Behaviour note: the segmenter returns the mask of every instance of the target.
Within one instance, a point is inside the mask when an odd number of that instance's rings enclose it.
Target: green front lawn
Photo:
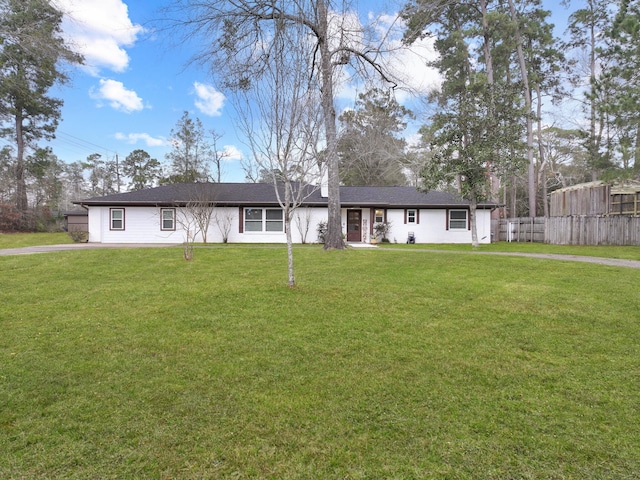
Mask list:
[[[0,249],[17,248],[33,246],[64,244],[73,243],[73,241],[66,232],[59,232],[57,233],[0,233]]]
[[[421,252],[358,250],[324,252],[320,247],[296,248],[298,288],[286,288],[286,249],[229,247],[196,250],[194,262],[183,262],[180,249],[111,249],[0,257],[0,478],[274,478],[440,478],[631,479],[640,475],[640,346],[638,270],[536,259]]]
[[[586,246],[564,245],[552,245],[540,243],[514,242],[498,242],[490,244],[481,244],[477,249],[468,244],[418,244],[408,245],[404,244],[384,243],[378,245],[383,248],[399,248],[413,250],[463,251],[498,252],[511,252],[534,253],[588,256],[611,258],[616,258],[630,260],[640,260],[640,246]]]

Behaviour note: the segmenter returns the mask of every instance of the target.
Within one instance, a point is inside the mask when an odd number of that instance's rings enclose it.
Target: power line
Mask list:
[[[97,153],[101,153],[105,155],[105,157],[112,157],[118,154],[118,152],[110,148],[92,142],[63,131],[57,131],[56,140],[53,140],[62,148],[66,148],[76,153],[85,157],[89,154]]]
[[[83,139],[65,132],[57,130],[57,135],[61,135],[68,138],[64,139],[57,136],[58,139],[70,144],[79,146],[88,150],[93,149],[97,149],[116,154],[117,152],[111,149]]]
[[[118,151],[92,142],[63,131],[58,130],[56,133],[56,138],[49,141],[55,153],[56,145],[61,149],[63,148],[78,155],[82,156],[82,161],[88,154],[98,153],[103,154],[106,158],[118,156]],[[12,142],[5,138],[0,137],[0,147],[5,146],[15,146],[14,142]]]

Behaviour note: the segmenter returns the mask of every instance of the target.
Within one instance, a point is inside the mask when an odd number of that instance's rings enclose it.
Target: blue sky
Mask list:
[[[64,100],[61,123],[52,146],[58,157],[67,162],[83,160],[92,153],[99,153],[111,160],[117,153],[121,159],[137,148],[142,148],[162,162],[169,148],[168,143],[171,130],[185,110],[201,119],[206,129],[214,129],[224,135],[222,143],[228,146],[236,159],[240,154],[225,107],[224,97],[212,87],[205,72],[195,68],[184,68],[191,54],[170,46],[171,42],[159,38],[150,25],[151,20],[158,17],[160,2],[149,1],[93,0],[56,0],[57,6],[68,13],[63,24],[65,36],[85,57],[85,66],[69,69],[71,83],[56,90],[55,94]],[[229,181],[243,180],[230,174],[236,169],[229,168]]]
[[[236,136],[231,105],[215,88],[206,71],[200,67],[186,65],[194,52],[176,46],[177,42],[164,38],[153,29],[153,20],[159,17],[163,0],[53,0],[66,14],[63,29],[67,38],[86,58],[85,66],[68,69],[72,82],[54,91],[55,95],[65,100],[56,140],[50,144],[59,158],[67,162],[83,160],[92,153],[99,153],[110,160],[117,154],[121,159],[139,147],[162,162],[169,147],[170,132],[185,110],[200,119],[207,130],[213,129],[222,136],[218,146],[228,150],[229,156],[223,171],[223,182],[243,182],[245,177],[240,166],[240,157],[250,158],[249,151],[241,139]],[[428,86],[437,81],[437,75],[422,65],[418,57],[407,52],[399,63],[408,81]],[[339,104],[346,106],[352,103],[357,91],[353,85],[345,85],[340,92]],[[365,2],[370,6],[357,13],[362,17],[371,14],[393,14],[395,9],[380,7],[377,12],[369,12],[371,2]],[[564,28],[566,13],[553,1],[557,16],[556,22]],[[422,44],[422,55],[429,55],[429,44]]]

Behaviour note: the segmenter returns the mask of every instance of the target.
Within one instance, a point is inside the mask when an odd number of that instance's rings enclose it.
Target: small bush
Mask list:
[[[69,231],[68,233],[74,242],[79,243],[84,243],[88,241],[88,232],[84,231]]]
[[[326,241],[326,237],[328,229],[328,222],[323,220],[319,222],[316,229],[317,235],[318,243],[324,244]]]
[[[9,232],[16,231],[20,231],[24,230],[23,225],[23,218],[22,214],[18,211],[16,207],[10,204],[0,203],[0,231],[5,231]]]
[[[379,222],[374,225],[374,232],[376,239],[380,239],[383,242],[389,242],[388,237],[389,233],[391,229],[391,222],[387,221],[388,222]]]

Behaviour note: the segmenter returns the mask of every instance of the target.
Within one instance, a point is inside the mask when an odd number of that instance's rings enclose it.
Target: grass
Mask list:
[[[447,251],[470,251],[493,252],[511,252],[557,254],[568,255],[589,256],[630,260],[640,260],[640,246],[590,246],[568,245],[552,245],[540,243],[514,242],[498,242],[490,244],[481,244],[477,249],[468,244],[417,244],[413,245],[386,243],[378,244],[383,248],[390,248],[413,249]]]
[[[0,478],[452,478],[503,478],[630,479],[640,475],[640,381],[640,333],[638,322],[637,270],[515,257],[464,256],[430,252],[323,251],[316,247],[296,249],[298,289],[287,289],[285,248],[253,249],[232,247],[197,250],[195,262],[183,262],[179,249],[93,250],[0,258],[2,274],[0,331]]]
[[[45,245],[66,244],[73,243],[73,241],[66,232],[50,233],[0,233],[0,249],[16,248]]]

